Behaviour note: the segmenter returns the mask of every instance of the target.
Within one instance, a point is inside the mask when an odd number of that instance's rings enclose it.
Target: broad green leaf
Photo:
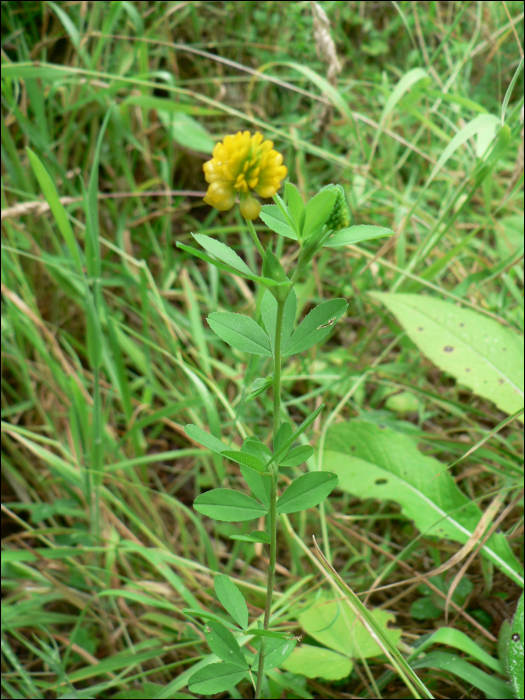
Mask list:
[[[247,542],[256,543],[270,544],[270,536],[264,531],[253,531],[248,535],[231,535],[230,539]]]
[[[256,355],[271,356],[271,352],[269,338],[259,325],[250,317],[229,312],[213,312],[207,319],[210,326],[214,332],[228,344],[232,347],[241,351]]]
[[[292,513],[301,511],[308,508],[316,506],[324,500],[337,485],[338,479],[336,475],[325,471],[321,472],[311,472],[303,475],[294,481],[277,501],[277,513]]]
[[[524,594],[522,593],[518,603],[515,615],[513,620],[510,640],[509,645],[508,659],[509,673],[515,693],[516,698],[523,698],[525,693],[524,686]]]
[[[340,488],[362,499],[371,498],[394,501],[400,504],[404,515],[412,520],[422,533],[456,541],[463,544],[471,537],[482,515],[482,511],[461,492],[451,475],[438,460],[426,456],[419,452],[412,439],[389,428],[383,428],[367,422],[352,421],[335,425],[327,433],[323,463],[325,469],[338,475]],[[519,585],[523,586],[523,571],[504,536],[495,532],[482,547],[482,553]]]
[[[313,455],[315,450],[312,446],[308,445],[303,445],[292,449],[286,456],[285,460],[280,460],[280,466],[289,467],[293,467],[302,464]]]
[[[216,615],[197,609],[190,609],[186,608],[181,611],[186,614],[201,618],[205,620],[214,621],[220,624],[225,625],[230,629],[239,630],[239,627],[235,625],[228,620],[222,618]]]
[[[240,273],[243,274],[253,275],[253,273],[236,252],[226,245],[219,241],[203,234],[192,234],[193,238],[209,253],[213,255],[218,259],[236,270]]]
[[[303,199],[296,186],[288,181],[285,186],[285,191],[289,213],[294,225],[299,238],[301,238],[305,219],[305,205]]]
[[[241,473],[246,483],[254,495],[268,511],[270,504],[271,480],[271,475],[268,471],[263,474],[256,472],[249,468],[241,466]]]
[[[258,518],[267,513],[267,509],[252,498],[243,493],[228,489],[214,489],[198,496],[194,501],[194,509],[206,516],[217,520],[229,522],[239,522],[246,521]]]
[[[246,398],[246,403],[253,401],[257,397],[264,393],[273,385],[274,381],[274,376],[272,372],[272,375],[265,378],[259,378],[254,381],[251,386],[250,391]]]
[[[512,415],[523,407],[524,386],[523,357],[524,348],[523,339],[513,329],[505,327],[494,320],[470,310],[461,308],[451,303],[430,297],[413,294],[391,294],[372,292],[371,296],[381,301],[394,314],[409,336],[424,354],[441,369],[453,375],[457,381],[467,386],[475,393],[494,402],[497,407]]]
[[[322,340],[331,332],[333,326],[336,322],[344,313],[349,306],[345,299],[332,299],[321,304],[316,307],[307,315],[293,334],[284,348],[283,356],[288,357],[306,350]]]
[[[42,163],[34,152],[26,147],[27,154],[32,168],[52,212],[58,227],[62,235],[76,265],[78,273],[82,273],[83,267],[78,245],[66,211],[60,200],[56,187],[51,177]]]
[[[263,473],[265,470],[265,464],[257,457],[251,454],[239,451],[226,451],[222,453],[224,457],[239,464],[246,466],[258,472]]]
[[[321,232],[323,227],[330,216],[336,199],[336,191],[335,190],[322,190],[310,200],[306,206],[302,240],[307,240],[310,236],[316,236]]]
[[[186,433],[191,439],[215,453],[221,454],[225,451],[230,451],[233,449],[217,438],[206,431],[192,424],[187,424],[184,429]]]
[[[213,695],[224,692],[238,684],[246,676],[246,671],[240,670],[238,666],[230,663],[214,663],[206,666],[197,671],[189,680],[188,687],[191,692],[203,695]]]
[[[324,247],[335,248],[350,245],[354,245],[361,242],[374,239],[381,237],[393,235],[395,233],[390,229],[378,226],[362,225],[357,225],[338,231],[324,243]]]
[[[214,621],[207,623],[211,631],[205,633],[206,640],[212,652],[216,654],[222,660],[233,664],[247,670],[248,665],[239,645],[234,636],[226,627]]]
[[[294,240],[298,239],[297,234],[287,221],[285,217],[277,205],[264,205],[261,209],[260,217],[271,230],[281,235]]]
[[[215,577],[214,582],[214,587],[216,595],[218,599],[226,610],[235,621],[246,631],[249,619],[247,606],[243,595],[239,589],[235,584],[228,576],[220,574]]]
[[[340,680],[349,676],[353,667],[352,661],[346,656],[339,653],[323,647],[302,644],[301,646],[296,648],[288,659],[283,663],[283,668],[291,672],[306,676],[308,678],[322,678],[329,681]]]
[[[278,464],[282,457],[286,454],[291,446],[299,437],[315,420],[325,407],[322,403],[317,409],[308,416],[293,434],[282,441],[282,445],[277,449],[275,450],[272,462],[274,461]],[[279,438],[279,433],[275,436]]]
[[[281,424],[278,430],[275,438],[273,447],[274,449],[274,453],[278,453],[286,442],[288,441],[292,435],[293,431],[292,424],[285,422]]]
[[[491,698],[497,700],[511,700],[514,696],[509,685],[502,680],[479,669],[463,659],[455,655],[445,652],[437,651],[433,651],[422,658],[411,663],[412,669],[427,668],[433,668],[443,670],[458,676],[469,685],[473,686],[484,692],[487,698]]]
[[[299,615],[299,621],[304,631],[325,646],[352,659],[367,658],[381,654],[382,650],[370,633],[359,619],[345,599],[333,600],[329,593],[323,593],[319,599],[308,609]],[[388,623],[394,619],[394,615],[384,610],[376,609],[369,612],[382,629],[396,645],[401,636],[401,630],[388,628]]]
[[[261,304],[261,313],[265,328],[270,340],[272,354],[274,353],[278,305],[277,301],[271,292],[267,290],[264,295]],[[295,290],[292,289],[286,300],[284,309],[283,324],[281,340],[281,349],[285,348],[288,341],[293,330],[297,309],[297,296]]]

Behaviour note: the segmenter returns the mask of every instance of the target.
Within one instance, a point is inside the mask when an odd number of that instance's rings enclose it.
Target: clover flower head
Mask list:
[[[253,220],[259,216],[261,205],[252,195],[252,191],[261,197],[268,198],[275,195],[287,173],[287,168],[282,164],[283,156],[273,148],[273,141],[263,139],[262,133],[257,132],[252,136],[249,131],[226,136],[223,142],[219,142],[213,149],[213,158],[203,165],[205,178],[209,185],[204,201],[219,210],[224,211],[232,208],[238,195],[240,199],[240,210],[245,219]]]

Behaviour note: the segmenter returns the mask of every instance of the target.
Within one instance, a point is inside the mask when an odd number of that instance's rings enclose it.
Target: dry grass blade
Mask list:
[[[469,556],[452,581],[448,590],[445,603],[445,619],[448,624],[448,615],[450,603],[454,592],[458,584],[480,549],[508,515],[510,514],[522,497],[523,492],[510,502],[479,542],[476,550]],[[480,522],[482,521],[490,510],[494,516],[494,508],[499,509],[502,499],[500,493],[490,505]]]
[[[380,587],[377,585],[381,579],[381,576],[377,578],[375,582],[367,592],[367,598],[374,592],[389,589],[402,584],[403,585],[426,581],[424,580],[440,575],[464,559],[481,540],[483,544],[493,531],[494,527],[489,531],[490,534],[482,539],[483,534],[495,515],[499,509],[503,500],[504,495],[500,493],[495,498],[484,513],[475,529],[463,547],[446,562],[442,565],[431,571],[400,582],[386,585]],[[511,505],[514,507],[515,501]],[[503,512],[507,513],[507,509]]]

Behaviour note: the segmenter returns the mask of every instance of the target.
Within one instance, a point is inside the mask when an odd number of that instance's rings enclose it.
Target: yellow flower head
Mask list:
[[[261,205],[252,195],[252,190],[261,197],[268,198],[276,194],[287,173],[287,168],[282,164],[283,156],[273,148],[273,141],[263,140],[262,133],[256,132],[252,137],[249,131],[226,136],[223,142],[219,142],[213,149],[213,158],[204,164],[203,169],[209,186],[204,201],[219,210],[226,211],[233,207],[237,193],[240,198],[240,210],[245,219],[253,220],[259,216]]]

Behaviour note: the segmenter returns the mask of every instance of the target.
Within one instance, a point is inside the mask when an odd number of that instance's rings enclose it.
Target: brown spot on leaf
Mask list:
[[[450,353],[454,351],[454,347],[450,346],[445,346],[444,348],[444,352]]]

